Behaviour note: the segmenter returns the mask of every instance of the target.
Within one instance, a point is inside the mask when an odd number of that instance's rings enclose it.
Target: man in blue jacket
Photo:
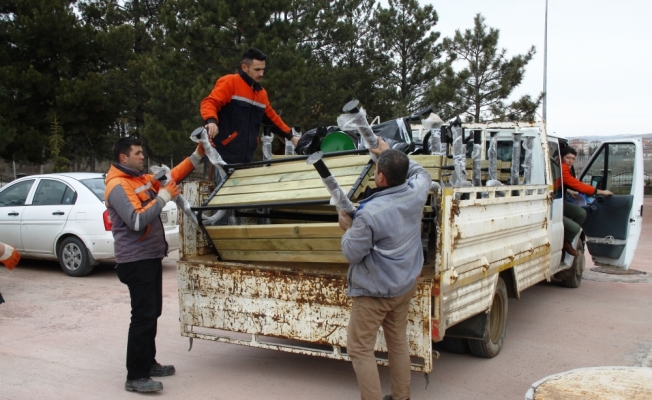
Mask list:
[[[375,171],[376,188],[370,196],[361,201],[353,219],[343,212],[339,217],[339,225],[346,231],[342,239],[342,250],[349,263],[347,295],[354,297],[351,317],[348,327],[347,350],[353,364],[361,392],[361,398],[377,400],[382,397],[381,389],[374,351],[378,329],[382,324],[388,348],[391,380],[391,395],[385,396],[383,400],[402,400],[410,398],[410,360],[406,331],[409,303],[416,290],[416,281],[421,272],[424,260],[421,242],[421,219],[430,188],[431,178],[427,171],[398,150],[392,150],[380,137],[378,149],[369,149],[379,156]]]

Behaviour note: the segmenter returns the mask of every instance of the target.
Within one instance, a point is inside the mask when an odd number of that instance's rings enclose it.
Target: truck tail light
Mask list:
[[[103,213],[103,218],[104,226],[106,231],[111,231],[112,227],[112,222],[107,209]]]

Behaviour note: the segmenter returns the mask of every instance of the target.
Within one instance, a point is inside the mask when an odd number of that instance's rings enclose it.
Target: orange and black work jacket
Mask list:
[[[224,76],[218,79],[211,93],[201,102],[200,111],[202,117],[206,123],[215,122],[218,127],[218,134],[213,140],[216,149],[227,164],[253,162],[253,155],[258,145],[258,136],[261,122],[272,126],[272,131],[287,139],[292,139],[291,127],[287,126],[271,107],[267,93],[260,85],[242,71],[238,74],[232,74]]]
[[[165,239],[165,233],[160,214],[165,205],[164,201],[157,194],[162,185],[154,179],[152,174],[143,174],[120,164],[113,164],[106,176],[105,202],[112,224],[116,263],[125,263],[149,259],[161,259],[167,255],[168,245]],[[171,176],[177,183],[191,172],[199,161],[195,156],[191,156],[171,170]]]
[[[577,179],[571,169],[568,165],[562,163],[561,165],[563,182],[559,179],[556,180],[554,186],[556,190],[562,187],[562,193],[565,193],[565,189],[570,189],[586,195],[593,196],[596,194],[598,189],[590,185],[584,183]]]

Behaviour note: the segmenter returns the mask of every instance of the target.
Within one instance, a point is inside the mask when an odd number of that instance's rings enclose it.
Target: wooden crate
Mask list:
[[[248,209],[264,207],[274,213],[293,213],[297,219],[271,219],[272,224],[253,225],[207,226],[205,231],[221,259],[227,261],[271,261],[329,263],[347,263],[341,251],[341,238],[344,232],[336,222],[314,222],[300,216],[330,216],[335,220],[337,213],[334,206],[328,204],[331,196],[314,167],[306,163],[305,159],[283,159],[273,163],[245,169],[237,169],[230,174],[224,183],[207,202],[207,207],[213,209],[227,208]],[[369,155],[324,156],[323,161],[352,201],[356,202],[367,185],[374,170]]]

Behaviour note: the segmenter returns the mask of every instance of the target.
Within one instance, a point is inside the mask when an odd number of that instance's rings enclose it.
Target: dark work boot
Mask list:
[[[135,392],[154,392],[163,390],[163,386],[161,382],[154,381],[150,378],[142,378],[138,379],[132,380],[127,380],[125,384],[125,390]]]
[[[563,249],[569,254],[573,256],[574,257],[578,256],[578,252],[574,249],[572,244],[570,242],[566,241],[564,241]]]
[[[151,365],[150,370],[150,376],[155,377],[160,377],[173,375],[175,374],[175,370],[174,366],[170,365],[162,365],[158,363],[156,363]]]

